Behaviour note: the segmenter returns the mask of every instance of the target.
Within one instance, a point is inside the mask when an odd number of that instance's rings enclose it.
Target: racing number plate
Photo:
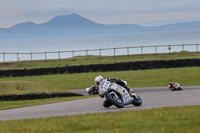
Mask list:
[[[106,81],[103,86],[103,89],[107,90],[109,86],[110,82]]]

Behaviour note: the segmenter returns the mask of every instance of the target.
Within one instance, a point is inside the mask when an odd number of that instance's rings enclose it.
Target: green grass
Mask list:
[[[97,97],[93,95],[91,96],[82,96],[66,97],[57,98],[45,99],[31,100],[15,101],[1,101],[0,104],[0,110],[2,110],[16,108],[31,106],[38,105],[47,104],[60,102],[67,101],[82,99],[86,98],[95,97]]]
[[[0,95],[5,94],[10,94],[14,93],[16,94],[33,93],[46,91],[50,91],[59,92],[66,91],[72,89],[84,89],[94,84],[94,79],[97,75],[101,75],[105,77],[114,77],[123,79],[128,82],[128,86],[133,87],[147,87],[166,86],[166,89],[169,82],[178,82],[182,86],[187,86],[200,85],[199,78],[200,80],[200,67],[186,67],[185,68],[181,68],[159,69],[146,70],[130,71],[107,72],[82,73],[70,74],[45,75],[43,76],[12,77],[0,78]],[[39,100],[39,103],[35,100],[31,101],[31,100],[26,101],[6,102],[0,102],[0,109],[4,109],[20,107],[28,106],[37,105],[42,104],[46,104],[46,99],[44,100]],[[22,83],[28,83],[27,86],[33,85],[32,88],[22,89],[10,89],[8,92],[8,88],[2,88],[2,83],[7,84],[11,86],[10,84],[17,83],[22,84],[21,86],[27,87]],[[48,102],[58,102],[60,101],[52,99]],[[37,86],[45,87],[40,90]],[[66,98],[58,98],[62,100]],[[19,86],[18,88],[23,88]]]
[[[61,89],[49,84],[40,82],[24,81],[1,81],[0,84],[0,93],[1,95],[16,94],[38,93],[45,93],[62,92],[67,92],[67,90],[65,89]]]
[[[99,64],[110,63],[126,62],[133,61],[155,60],[164,60],[179,59],[196,58],[200,58],[200,53],[196,52],[177,52],[179,53],[174,53],[156,54],[152,54],[134,55],[115,56],[102,56],[101,58],[97,56],[91,56],[75,57],[74,59],[70,58],[58,60],[47,60],[25,61],[16,62],[0,63],[0,68],[1,70],[6,69],[22,69],[26,68],[27,69],[34,68],[55,67],[59,67],[69,65],[67,66],[78,65]]]
[[[91,114],[70,116],[54,117],[34,119],[17,120],[11,121],[7,121],[1,122],[0,127],[1,131],[5,133],[22,132],[41,133],[46,132],[51,133],[55,132],[56,133],[95,133],[93,132],[100,133],[134,133],[132,132],[141,133],[156,133],[160,132],[167,133],[177,133],[181,132],[196,133],[200,132],[200,106],[186,106],[182,107],[169,107],[154,109],[143,110],[131,111],[111,112],[98,114]]]
[[[101,72],[80,73],[70,74],[63,74],[49,75],[37,76],[15,77],[10,77],[0,78],[0,82],[11,81],[32,82],[36,82],[45,84],[49,84],[50,86],[54,86],[62,90],[81,89],[85,89],[85,88],[95,84],[94,79],[97,75],[101,75],[105,78],[107,77],[111,77],[120,78],[127,81],[129,86],[134,88],[135,87],[150,87],[163,86],[167,86],[169,82],[178,82],[182,86],[200,85],[199,78],[200,80],[200,67],[186,67],[182,68],[173,68],[145,70],[129,71],[123,71]]]

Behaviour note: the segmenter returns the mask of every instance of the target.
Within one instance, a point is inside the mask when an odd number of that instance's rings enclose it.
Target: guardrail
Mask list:
[[[0,62],[18,61],[27,60],[41,60],[56,59],[61,60],[59,59],[70,58],[75,59],[75,57],[82,56],[99,56],[101,59],[101,56],[110,56],[125,55],[144,54],[151,54],[164,53],[177,52],[184,51],[195,52],[199,52],[200,48],[200,44],[182,44],[178,45],[165,45],[145,46],[125,47],[124,47],[102,49],[80,50],[72,51],[61,51],[45,52],[41,52],[21,53],[0,53]]]

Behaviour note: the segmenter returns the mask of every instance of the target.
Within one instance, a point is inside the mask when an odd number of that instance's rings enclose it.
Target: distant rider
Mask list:
[[[177,90],[176,89],[176,87],[177,83],[172,83],[170,82],[168,86],[171,91]]]

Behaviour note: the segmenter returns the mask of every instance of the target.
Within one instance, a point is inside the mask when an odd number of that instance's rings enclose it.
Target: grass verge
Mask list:
[[[191,59],[196,58],[200,58],[200,56],[198,52],[179,52],[177,53],[169,53],[151,54],[133,55],[112,56],[102,56],[101,58],[98,56],[87,56],[71,58],[64,59],[58,60],[44,60],[26,61],[14,62],[0,63],[0,68],[1,70],[6,69],[22,69],[26,68],[27,69],[36,68],[55,67],[60,67],[68,65],[68,66],[79,65],[97,64],[114,63],[124,62],[135,61],[139,61],[150,60],[148,61],[155,60],[162,60],[181,59],[185,59],[189,58]]]
[[[0,78],[0,82],[4,82],[7,81],[11,82],[15,81],[26,82],[36,82],[46,84],[53,86],[62,90],[80,89],[84,89],[91,86],[92,85],[94,85],[94,79],[97,75],[101,75],[105,78],[110,77],[120,78],[127,81],[129,86],[134,88],[135,87],[150,87],[163,86],[167,86],[169,82],[177,82],[181,85],[183,86],[200,85],[199,78],[200,80],[200,67],[185,67],[183,68],[175,68],[157,69],[147,70],[127,71],[123,71],[101,72],[80,73],[68,74],[63,74],[49,75],[37,76],[15,77],[10,77]]]
[[[189,132],[194,133],[200,132],[200,106],[185,106],[183,107],[167,107],[155,109],[142,110],[132,111],[112,112],[99,114],[91,114],[70,116],[56,117],[43,118],[35,119],[30,119],[10,121],[5,121],[0,123],[0,129],[5,133],[22,132],[31,132],[35,133],[42,132],[56,132],[91,133],[95,132],[100,133],[130,133],[134,132],[139,133],[154,133],[161,132],[165,133],[180,132]]]
[[[25,94],[38,93],[36,94],[41,93],[46,93],[63,92],[67,92],[67,90],[61,89],[58,88],[52,85],[50,85],[46,83],[37,82],[27,81],[1,81],[0,84],[0,93],[1,95],[18,94]]]
[[[82,99],[87,98],[94,97],[96,96],[76,96],[72,97],[67,97],[55,98],[47,99],[31,100],[15,101],[1,101],[0,104],[0,110],[2,110],[16,108],[31,106],[38,105],[47,104],[59,102],[68,101]]]

